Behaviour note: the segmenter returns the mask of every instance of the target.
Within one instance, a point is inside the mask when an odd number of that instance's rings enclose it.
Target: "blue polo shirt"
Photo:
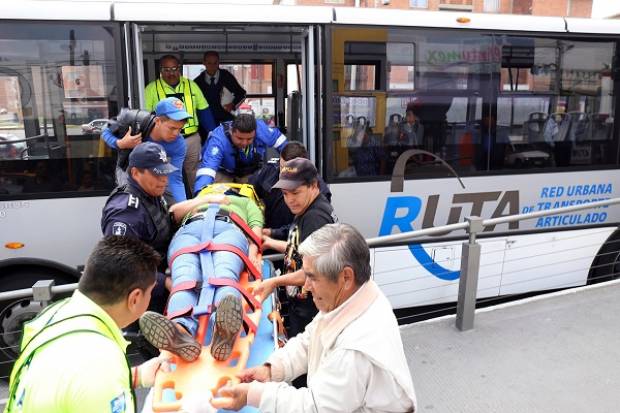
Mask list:
[[[166,152],[171,164],[175,166],[178,170],[168,175],[169,179],[167,190],[170,192],[176,202],[179,202],[187,199],[182,177],[182,170],[187,148],[183,137],[180,133],[175,140],[170,142],[155,140],[150,137],[143,138],[143,141],[151,141],[160,144]],[[101,136],[109,147],[118,150],[117,141],[119,138],[114,135],[108,127],[102,131]]]
[[[277,128],[272,128],[268,126],[261,120],[256,120],[256,134],[253,143],[244,151],[235,147],[230,140],[225,131],[225,126],[231,126],[223,124],[212,131],[202,153],[202,159],[197,173],[194,191],[196,194],[202,189],[215,181],[215,177],[218,170],[222,170],[230,174],[234,173],[236,166],[236,154],[242,163],[250,164],[254,161],[253,156],[255,150],[258,157],[264,158],[267,148],[274,147],[279,153],[285,147],[288,142],[286,136],[281,133]]]

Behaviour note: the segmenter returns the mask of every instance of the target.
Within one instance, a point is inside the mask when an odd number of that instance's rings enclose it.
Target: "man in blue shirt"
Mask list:
[[[194,191],[196,193],[213,182],[246,182],[249,175],[256,171],[260,168],[268,147],[273,147],[280,153],[288,142],[286,137],[276,128],[270,128],[261,120],[256,120],[251,114],[241,114],[231,122],[226,122],[212,131],[203,150],[202,159],[197,175]]]
[[[120,150],[125,149],[132,149],[144,140],[156,142],[162,146],[172,165],[178,169],[171,173],[168,180],[167,191],[177,203],[186,199],[185,187],[183,183],[181,170],[186,154],[186,144],[181,133],[187,119],[191,118],[190,114],[186,112],[182,101],[172,96],[161,100],[155,107],[155,117],[153,121],[153,126],[148,136],[143,137],[140,132],[134,135],[130,127],[126,134],[122,137],[115,136],[110,128],[103,129],[101,136],[107,145],[114,149]],[[117,174],[117,185],[125,183],[127,171]]]

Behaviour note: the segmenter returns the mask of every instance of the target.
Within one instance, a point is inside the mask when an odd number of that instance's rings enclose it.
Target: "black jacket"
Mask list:
[[[221,103],[221,96],[223,88],[225,87],[234,95],[233,104],[235,107],[246,97],[246,90],[239,84],[235,78],[229,71],[220,68],[218,81],[214,86],[207,82],[208,73],[205,71],[198,75],[194,80],[204,94],[216,122],[216,126],[225,121],[229,121],[234,119],[233,115],[225,110]]]
[[[265,228],[272,229],[272,238],[282,240],[286,240],[289,226],[293,222],[294,216],[286,205],[283,196],[281,189],[272,189],[273,185],[278,181],[279,175],[279,159],[270,160],[270,161],[254,174],[249,177],[248,183],[253,185],[258,195],[263,201],[265,205]],[[318,180],[320,192],[324,195],[327,201],[331,202],[331,193],[327,185],[320,176]]]

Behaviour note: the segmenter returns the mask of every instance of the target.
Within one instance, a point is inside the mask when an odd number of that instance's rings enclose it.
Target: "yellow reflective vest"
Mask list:
[[[197,110],[208,109],[208,104],[202,92],[195,82],[185,77],[181,76],[178,84],[173,88],[160,78],[148,84],[145,89],[145,105],[147,110],[153,111],[157,103],[162,99],[169,97],[176,97],[183,101],[186,111],[193,117],[188,119],[182,132],[186,137],[197,132],[199,123]]]
[[[20,355],[15,364],[10,378],[9,393],[5,413],[33,413],[37,412],[58,413],[87,412],[92,413],[135,413],[135,398],[131,385],[131,370],[125,354],[127,344],[118,325],[102,308],[77,290],[73,296],[48,307],[36,318],[25,324]]]

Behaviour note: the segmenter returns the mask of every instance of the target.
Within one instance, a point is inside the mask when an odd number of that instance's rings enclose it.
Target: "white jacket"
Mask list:
[[[368,281],[355,294],[337,308],[329,313],[319,313],[302,334],[293,338],[282,348],[276,351],[269,359],[273,382],[264,383],[254,382],[250,384],[248,403],[257,406],[262,413],[303,412],[413,412],[416,406],[414,388],[405,357],[397,323],[390,304],[373,281]],[[289,382],[303,373],[308,373],[308,388],[297,389],[281,381]]]

